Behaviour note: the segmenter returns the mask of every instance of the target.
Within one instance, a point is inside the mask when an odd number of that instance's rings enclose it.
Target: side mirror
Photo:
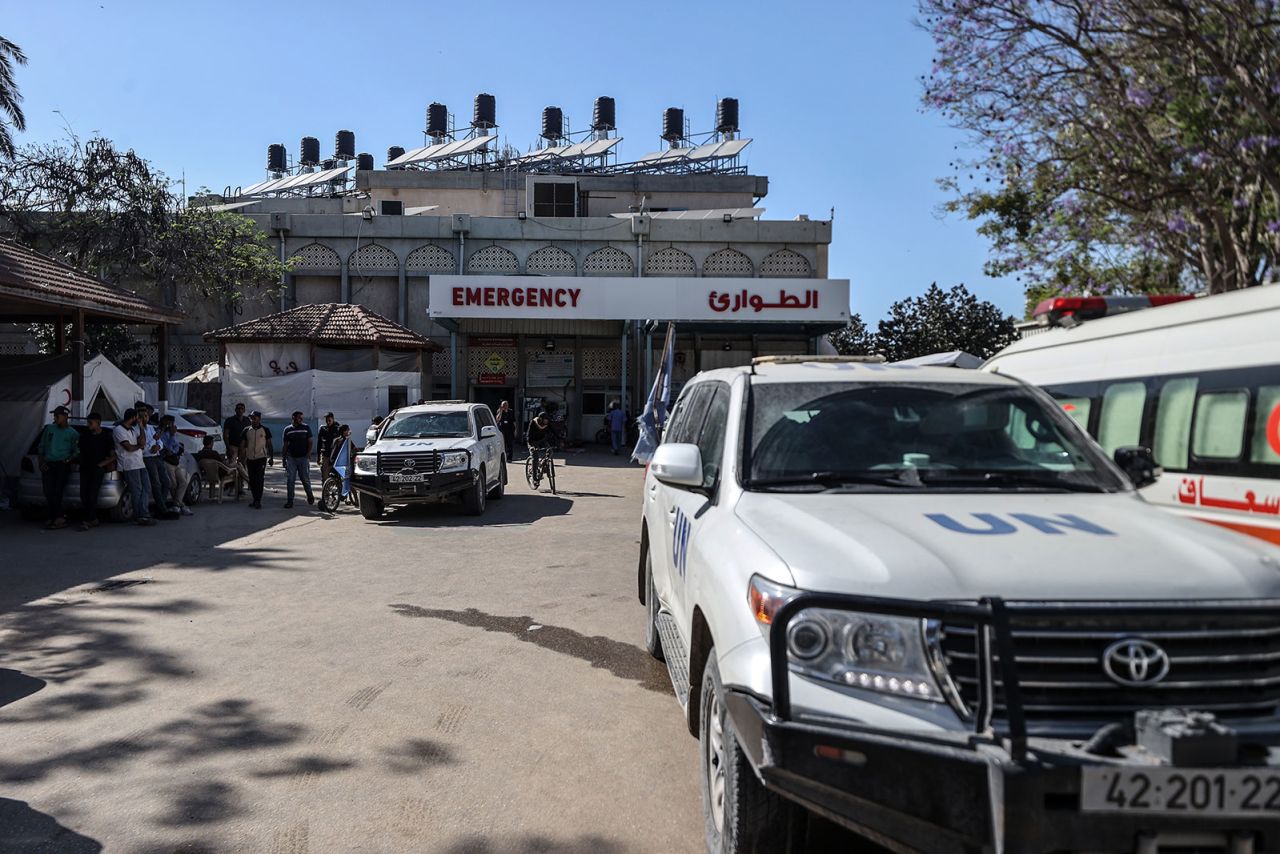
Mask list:
[[[689,487],[701,487],[703,482],[703,470],[700,450],[696,444],[671,443],[658,446],[650,463],[650,470],[659,481],[671,485]]]
[[[1157,465],[1151,448],[1140,446],[1124,446],[1116,449],[1114,453],[1114,461],[1128,476],[1136,488],[1140,489],[1155,483],[1164,471]]]
[[[480,438],[493,438],[498,436],[498,430],[495,426],[487,425],[480,428]]]

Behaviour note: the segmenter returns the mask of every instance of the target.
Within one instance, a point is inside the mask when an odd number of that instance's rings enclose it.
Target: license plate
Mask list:
[[[391,474],[387,476],[390,483],[421,483],[425,481],[427,475],[419,473],[413,474]]]
[[[1196,769],[1161,767],[1144,768],[1126,767],[1089,767],[1082,770],[1082,812],[1101,812],[1184,814],[1209,814],[1217,816],[1237,816],[1280,815],[1280,769]]]

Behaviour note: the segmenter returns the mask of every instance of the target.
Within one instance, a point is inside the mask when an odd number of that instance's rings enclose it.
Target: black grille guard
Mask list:
[[[1027,756],[1027,724],[1018,679],[1010,616],[1071,617],[1177,615],[1183,617],[1208,616],[1224,617],[1273,616],[1280,620],[1280,599],[1188,601],[1184,600],[1097,602],[1025,601],[1007,602],[1000,597],[983,597],[976,604],[825,593],[803,593],[785,602],[774,614],[769,634],[773,716],[779,722],[788,722],[792,716],[787,630],[792,619],[805,609],[819,608],[925,620],[958,621],[974,625],[977,630],[978,707],[971,718],[975,733],[991,737],[995,705],[994,668],[999,667],[1012,759],[1022,762]]]

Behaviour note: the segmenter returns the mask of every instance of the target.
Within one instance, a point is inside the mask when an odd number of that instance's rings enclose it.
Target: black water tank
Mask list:
[[[550,140],[558,140],[564,137],[564,130],[563,113],[560,107],[548,106],[542,111],[542,126],[541,137]]]
[[[335,158],[339,160],[349,160],[355,158],[355,136],[354,132],[347,130],[341,130],[337,132],[335,140]]]
[[[496,101],[493,95],[486,93],[479,93],[475,99],[472,126],[476,128],[496,128]]]
[[[331,159],[326,159],[322,162],[321,166],[323,170],[330,170],[336,168],[338,161],[333,158],[329,158]]]
[[[715,130],[720,133],[735,133],[739,131],[739,99],[726,97],[719,100],[717,104]]]
[[[432,102],[427,109],[427,134],[435,137],[448,135],[448,111],[446,106],[437,102]]]
[[[405,153],[405,149],[400,146],[390,146],[387,151],[387,162],[393,161],[401,156]]]
[[[268,153],[267,170],[273,172],[282,172],[287,170],[286,148],[284,144],[270,144],[268,147]]]
[[[665,110],[663,114],[662,139],[673,142],[683,139],[684,135],[684,110],[673,107]]]
[[[374,168],[374,156],[368,153],[361,153],[356,157],[357,171],[372,171]]]
[[[595,99],[593,110],[592,130],[603,131],[616,129],[616,121],[615,98],[607,96],[600,96]]]
[[[300,153],[301,153],[300,164],[306,166],[312,166],[317,164],[320,159],[320,144],[318,138],[308,136],[301,139]]]

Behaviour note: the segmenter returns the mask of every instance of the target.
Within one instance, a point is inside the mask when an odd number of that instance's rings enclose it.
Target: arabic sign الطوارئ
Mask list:
[[[621,277],[592,276],[566,277],[464,275],[431,276],[428,313],[433,317],[580,319],[613,320],[655,316],[680,321],[752,321],[756,322],[845,323],[849,316],[849,280],[776,278]]]

